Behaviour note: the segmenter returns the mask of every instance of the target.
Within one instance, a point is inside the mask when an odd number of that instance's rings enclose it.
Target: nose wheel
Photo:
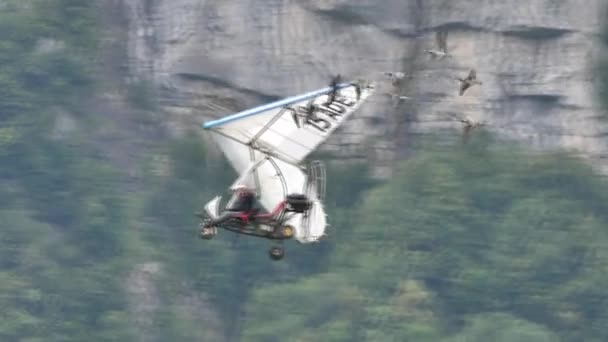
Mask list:
[[[217,233],[217,228],[213,227],[205,227],[205,223],[202,223],[199,225],[200,231],[199,235],[201,239],[209,240],[213,238]]]
[[[280,260],[284,257],[285,253],[284,248],[283,248],[279,246],[272,246],[269,251],[269,255],[271,259],[276,261]]]

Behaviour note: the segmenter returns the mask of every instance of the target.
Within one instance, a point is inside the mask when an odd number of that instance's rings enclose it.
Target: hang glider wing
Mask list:
[[[223,118],[205,123],[202,127],[211,131],[217,135],[221,135],[252,149],[271,155],[290,163],[297,164],[329,137],[350,115],[358,109],[365,100],[373,91],[373,85],[361,85],[348,83],[337,85],[338,92],[332,103],[326,103],[331,97],[333,89],[329,87],[285,99],[257,107]],[[226,155],[230,159],[229,153],[234,153],[233,148]],[[237,171],[243,171],[236,166]]]

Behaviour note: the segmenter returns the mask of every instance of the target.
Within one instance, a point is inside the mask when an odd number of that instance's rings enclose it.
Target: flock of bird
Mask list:
[[[436,33],[436,37],[437,49],[429,49],[423,50],[427,53],[434,59],[443,60],[441,59],[453,57],[448,51],[447,44],[447,38],[448,32],[442,31]],[[465,78],[456,78],[460,83],[459,92],[459,96],[461,96],[470,88],[475,85],[482,85],[482,82],[477,79],[476,71],[475,69],[471,69]],[[485,123],[472,121],[470,118],[456,118],[457,121],[463,123],[464,127],[463,138],[465,143],[467,141],[470,131],[475,128],[485,125]],[[390,79],[393,86],[398,88],[406,78],[410,78],[414,77],[403,72],[384,72],[383,74]],[[401,100],[411,99],[408,97],[391,94],[392,97],[397,97]]]

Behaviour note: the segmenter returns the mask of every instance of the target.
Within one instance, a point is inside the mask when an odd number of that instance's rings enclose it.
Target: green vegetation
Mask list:
[[[594,176],[590,169],[564,155],[530,156],[514,147],[485,149],[474,146],[469,150],[450,148],[442,149],[425,146],[425,150],[404,164],[392,180],[366,193],[366,200],[351,211],[357,216],[340,236],[331,242],[336,244],[325,271],[312,277],[256,290],[248,304],[248,323],[244,333],[249,341],[293,340],[332,340],[433,341],[522,340],[555,341],[559,335],[563,341],[605,340],[605,318],[600,309],[605,304],[606,294],[597,292],[604,280],[598,268],[608,265],[608,257],[601,247],[607,237],[608,217],[608,185]]]
[[[67,111],[78,113],[83,102],[77,98],[83,94],[91,94],[93,80],[88,74],[85,61],[94,51],[94,9],[89,1],[5,1],[0,16],[0,142],[0,176],[3,186],[0,190],[1,261],[0,280],[2,291],[2,322],[0,326],[0,339],[8,341],[23,340],[80,340],[85,336],[94,340],[115,339],[124,340],[133,336],[128,322],[124,320],[126,295],[117,276],[125,272],[126,250],[129,244],[129,231],[124,229],[127,221],[127,204],[114,184],[119,175],[96,156],[94,149],[76,134],[65,134],[61,139],[53,135],[58,114]]]
[[[477,134],[467,146],[444,146],[422,143],[391,179],[381,183],[368,178],[366,165],[349,165],[329,161],[327,206],[331,225],[328,238],[323,243],[306,246],[288,242],[286,259],[277,263],[266,258],[267,241],[239,237],[223,232],[211,242],[196,238],[196,218],[192,215],[210,197],[221,192],[235,177],[227,163],[195,134],[150,148],[141,161],[142,179],[134,185],[123,171],[106,160],[86,135],[95,129],[87,119],[87,98],[95,97],[96,82],[89,69],[99,30],[95,18],[96,8],[87,0],[4,1],[0,18],[0,213],[0,341],[130,341],[145,340],[214,341],[233,340],[256,341],[607,341],[607,269],[608,183],[581,162],[565,154],[531,155],[520,147],[494,143],[489,136]],[[146,107],[148,92],[141,89],[132,93],[134,103]],[[63,116],[73,117],[76,129],[60,128]]]

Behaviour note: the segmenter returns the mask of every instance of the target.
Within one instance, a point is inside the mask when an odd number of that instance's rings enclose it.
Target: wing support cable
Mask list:
[[[285,113],[286,109],[287,108],[283,107],[263,128],[257,133],[252,138],[249,143],[249,144],[253,145],[281,116]]]
[[[240,144],[251,147],[253,149],[263,154],[282,161],[286,163],[299,168],[304,171],[304,168],[298,163],[296,163],[268,150],[262,148],[258,146],[251,146],[247,143],[216,130],[213,130],[213,132],[231,140]]]

